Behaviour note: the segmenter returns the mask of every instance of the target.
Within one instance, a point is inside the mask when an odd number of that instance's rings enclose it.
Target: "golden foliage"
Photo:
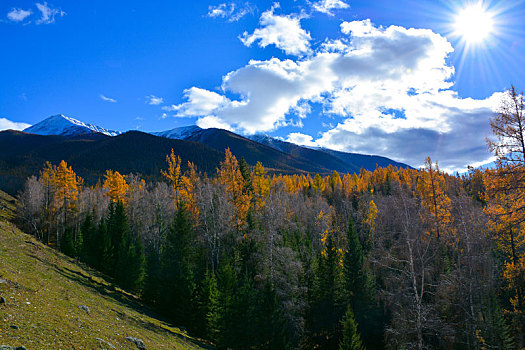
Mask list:
[[[250,207],[251,197],[251,193],[245,191],[246,186],[236,158],[231,152],[228,147],[225,151],[225,159],[221,162],[220,166],[217,170],[219,183],[223,184],[232,195],[234,204],[236,208],[235,225],[239,230],[245,224],[247,215]]]
[[[253,193],[255,200],[255,206],[256,210],[265,207],[265,199],[270,192],[271,182],[269,178],[266,174],[266,171],[264,167],[261,162],[257,162],[254,170],[252,175]]]
[[[195,166],[192,162],[188,162],[188,170],[180,179],[180,195],[181,199],[185,204],[189,214],[193,219],[194,224],[197,225],[198,224],[199,210],[197,205],[196,194],[196,189],[199,183],[199,176],[196,170]]]
[[[171,153],[165,157],[168,164],[168,171],[161,170],[161,174],[170,182],[174,191],[175,199],[176,204],[179,200],[179,195],[182,183],[181,175],[182,177],[181,168],[181,160],[180,156],[176,156],[173,149],[171,149]]]
[[[125,203],[126,199],[126,195],[129,189],[129,185],[127,184],[124,176],[117,171],[107,170],[104,176],[104,180],[103,187],[109,189],[108,194],[112,202],[120,202]]]
[[[439,170],[437,163],[433,164],[429,156],[425,161],[425,168],[420,174],[419,180],[416,187],[417,193],[421,198],[423,203],[429,214],[429,217],[425,216],[423,219],[429,222],[433,234],[438,238],[439,238],[441,234],[447,232],[447,227],[451,220],[451,202],[449,197],[445,192],[445,177]]]

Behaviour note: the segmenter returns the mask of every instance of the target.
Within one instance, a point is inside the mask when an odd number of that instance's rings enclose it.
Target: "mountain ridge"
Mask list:
[[[88,124],[62,114],[58,114],[49,117],[36,124],[29,127],[23,130],[24,132],[42,135],[53,135],[74,136],[93,133],[100,133],[109,136],[116,136],[122,133],[120,131],[110,130],[92,124]]]
[[[375,164],[369,160],[376,156],[378,161],[377,165],[392,164],[402,167],[410,167],[403,163],[397,162],[386,157],[378,155],[368,155],[357,153],[351,153],[333,150],[325,148],[312,148],[299,145],[264,134],[256,134],[246,137],[226,130],[214,128],[204,129],[196,125],[189,125],[162,131],[154,132],[144,132],[152,135],[169,139],[186,140],[203,143],[209,142],[212,137],[209,133],[230,133],[231,139],[239,139],[250,140],[287,154],[297,155],[301,158],[307,157],[322,158],[330,164],[329,168],[340,171],[348,171],[348,167],[353,171],[359,171],[352,162],[358,159],[363,160],[367,160],[364,168],[368,170],[375,168]],[[50,117],[22,131],[42,135],[60,135],[73,138],[76,137],[86,138],[85,134],[95,134],[99,133],[104,135],[114,137],[123,133],[120,131],[109,130],[99,126],[85,123],[62,114],[58,114]],[[213,143],[212,148],[218,149],[217,145]],[[221,147],[227,148],[228,146],[223,143]],[[216,130],[213,132],[204,130]],[[322,155],[319,152],[330,155]],[[329,159],[330,156],[336,159]]]
[[[335,171],[342,173],[358,173],[363,169],[372,171],[378,166],[386,166],[391,165],[405,168],[410,166],[385,157],[341,152],[332,150],[308,148],[267,136],[261,137],[245,137],[226,130],[213,128],[203,129],[197,126],[191,126],[176,128],[162,132],[146,133],[141,131],[115,132],[100,132],[106,129],[77,121],[73,122],[62,115],[46,118],[46,123],[41,123],[39,128],[28,128],[24,131],[0,131],[0,189],[14,195],[20,190],[28,176],[37,175],[47,161],[55,163],[65,160],[82,177],[90,184],[94,184],[101,179],[108,168],[124,174],[138,173],[147,180],[161,180],[160,170],[166,167],[166,156],[172,150],[181,157],[184,168],[188,162],[193,162],[199,171],[213,175],[224,158],[224,150],[228,147],[238,159],[244,158],[249,165],[253,166],[260,161],[271,174],[329,174]],[[58,121],[58,126],[53,125],[52,121]],[[35,130],[40,133],[30,133]]]

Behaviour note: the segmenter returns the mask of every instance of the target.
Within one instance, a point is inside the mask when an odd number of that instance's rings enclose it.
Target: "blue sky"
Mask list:
[[[512,84],[523,90],[525,79],[525,2],[521,0],[486,1],[480,5],[492,18],[493,28],[483,41],[474,44],[455,31],[458,12],[478,1],[397,0],[393,1],[322,0],[269,2],[265,1],[62,1],[6,1],[0,3],[0,38],[3,50],[0,56],[0,129],[22,127],[59,113],[110,129],[156,131],[193,124],[203,127],[223,127],[242,134],[262,132],[301,144],[326,147],[347,151],[383,155],[418,167],[428,154],[448,170],[460,170],[468,164],[483,163],[490,158],[484,140],[489,134],[489,119],[497,109],[503,91]]]

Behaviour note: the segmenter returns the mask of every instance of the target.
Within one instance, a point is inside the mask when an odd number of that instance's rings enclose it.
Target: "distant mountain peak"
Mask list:
[[[94,133],[100,133],[109,136],[116,136],[122,133],[119,131],[109,130],[93,124],[88,124],[62,114],[60,114],[51,116],[44,120],[23,130],[24,132],[42,135],[54,135],[71,136]]]
[[[196,125],[191,125],[189,126],[178,127],[176,128],[159,132],[153,132],[150,134],[157,136],[173,139],[176,139],[183,140],[189,137],[195,133],[203,129]]]

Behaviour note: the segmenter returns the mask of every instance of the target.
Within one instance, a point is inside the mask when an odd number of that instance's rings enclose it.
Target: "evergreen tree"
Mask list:
[[[76,257],[76,249],[73,231],[69,228],[65,230],[65,231],[61,238],[61,241],[60,248],[63,253],[71,257]]]
[[[220,323],[221,307],[219,299],[219,291],[217,283],[217,279],[213,272],[207,272],[206,277],[204,281],[204,285],[205,291],[208,296],[206,311],[206,336],[215,342],[217,342],[220,333],[221,327]]]
[[[268,280],[264,285],[259,297],[258,314],[256,318],[258,337],[258,344],[260,344],[260,348],[267,349],[282,349],[287,347],[284,332],[285,326],[282,321],[281,312],[278,299],[275,290]]]
[[[357,324],[354,317],[351,307],[348,308],[341,323],[342,329],[342,338],[339,344],[339,350],[364,350],[365,348],[362,343],[357,327]]]
[[[145,251],[146,259],[146,269],[144,285],[143,292],[143,297],[150,305],[158,306],[158,303],[160,295],[160,285],[162,280],[161,271],[160,260],[160,256],[155,249],[152,244],[148,244]]]
[[[192,268],[191,263],[191,232],[192,228],[184,204],[180,201],[176,214],[175,219],[168,232],[164,243],[161,249],[161,258],[160,263],[162,271],[161,274],[163,279],[160,296],[160,306],[173,320],[182,324],[189,320],[189,314],[191,310],[190,300],[195,289],[194,285]]]
[[[244,188],[245,192],[252,192],[253,190],[253,186],[251,174],[249,166],[244,157],[242,157],[239,162],[239,169],[243,178],[245,187]]]
[[[136,243],[130,240],[124,241],[121,247],[123,253],[119,255],[117,280],[125,289],[137,292],[141,290],[144,281],[145,273],[145,267],[146,263],[143,246],[140,238],[136,238]]]
[[[76,235],[74,244],[75,248],[75,256],[78,260],[83,250],[84,241],[83,234],[83,233],[81,229],[79,229]]]
[[[215,308],[214,317],[212,325],[215,335],[214,340],[219,349],[227,349],[235,346],[235,328],[237,320],[236,319],[235,307],[237,294],[237,275],[231,263],[225,261],[219,269],[218,276],[218,292],[217,296],[218,304]]]
[[[89,213],[85,218],[82,223],[80,227],[80,231],[82,232],[83,242],[82,248],[79,254],[81,260],[85,262],[91,266],[95,266],[97,245],[100,243],[97,240],[97,228],[93,221],[93,216]]]
[[[313,298],[311,302],[312,322],[314,338],[313,341],[321,347],[332,348],[336,348],[339,329],[339,322],[344,312],[344,307],[341,302],[341,286],[339,264],[337,253],[334,247],[332,235],[328,235],[325,249],[318,255],[315,276]]]
[[[354,310],[358,303],[362,302],[370,290],[365,272],[363,268],[364,256],[362,247],[351,214],[349,218],[347,234],[347,248],[344,254],[343,263],[343,267],[345,283],[345,289],[347,293],[348,302]]]
[[[124,288],[133,291],[139,291],[144,278],[145,268],[145,259],[142,242],[138,238],[134,239],[131,235],[130,229],[123,203],[119,201],[115,204],[112,203],[109,208],[109,213],[107,221],[107,232],[102,228],[99,233],[102,246],[100,253],[103,263],[103,269],[115,278],[118,284]],[[109,250],[107,245],[109,242]]]
[[[382,333],[383,329],[383,316],[380,309],[374,303],[374,283],[364,266],[364,254],[352,216],[350,215],[348,224],[347,237],[347,248],[344,254],[343,261],[343,272],[345,300],[348,306],[352,311],[352,318],[354,317],[361,326],[363,338],[369,346],[381,346]]]
[[[100,244],[93,246],[95,247],[94,254],[95,258],[95,262],[94,267],[103,272],[108,274],[112,274],[114,262],[113,261],[113,249],[110,235],[108,231],[107,223],[107,219],[101,219],[97,232],[97,240]]]

